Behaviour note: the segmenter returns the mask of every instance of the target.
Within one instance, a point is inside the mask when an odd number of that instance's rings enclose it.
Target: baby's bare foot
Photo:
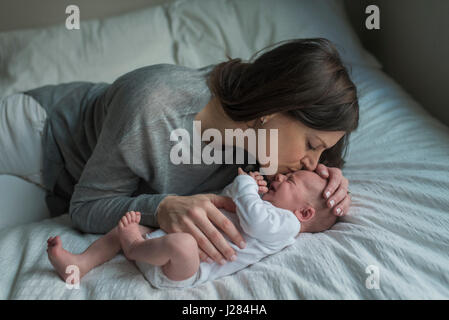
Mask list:
[[[68,266],[73,265],[79,268],[79,281],[85,274],[85,270],[84,265],[80,256],[69,252],[62,248],[62,242],[59,236],[55,237],[50,237],[47,241],[47,249],[48,257],[51,263],[61,278],[66,281],[69,276],[72,275],[72,271],[67,269]],[[76,277],[73,277],[71,284],[76,284]],[[70,273],[66,273],[67,270]]]
[[[128,259],[133,260],[132,249],[134,245],[144,240],[139,230],[139,224],[141,217],[140,212],[129,211],[121,219],[118,225],[118,232],[121,245],[123,251],[125,255]]]

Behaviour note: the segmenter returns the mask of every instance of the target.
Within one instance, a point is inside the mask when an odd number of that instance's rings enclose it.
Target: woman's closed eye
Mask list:
[[[307,149],[310,150],[315,150],[315,148],[313,148],[311,144],[309,143],[311,142],[307,142]]]

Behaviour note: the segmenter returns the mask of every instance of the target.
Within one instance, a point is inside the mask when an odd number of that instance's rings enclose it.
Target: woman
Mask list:
[[[236,177],[238,163],[208,164],[203,163],[177,165],[170,161],[170,153],[175,142],[170,139],[172,132],[180,128],[186,129],[190,136],[203,133],[208,129],[216,129],[224,136],[224,129],[278,129],[278,174],[301,169],[315,171],[330,181],[322,197],[338,216],[347,213],[351,201],[348,195],[348,180],[342,176],[343,156],[350,134],[358,126],[358,105],[356,89],[340,59],[335,47],[327,40],[319,38],[290,40],[257,58],[254,62],[243,63],[239,58],[197,69],[167,64],[160,64],[137,69],[118,78],[113,84],[77,82],[39,88],[23,93],[46,111],[43,145],[43,185],[47,190],[47,205],[53,215],[69,212],[74,225],[84,232],[103,233],[110,231],[127,211],[139,211],[142,215],[141,224],[161,228],[167,232],[188,232],[197,240],[201,261],[211,258],[217,262],[231,258],[234,252],[217,229],[221,229],[237,245],[244,247],[243,239],[235,227],[217,208],[236,211],[232,200],[216,194]],[[193,120],[201,121],[201,132],[195,131]],[[266,189],[266,183],[260,182],[261,190]],[[266,148],[271,151],[272,146],[267,143]]]

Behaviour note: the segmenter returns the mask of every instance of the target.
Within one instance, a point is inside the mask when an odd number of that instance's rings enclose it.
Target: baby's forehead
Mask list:
[[[294,171],[293,175],[298,178],[302,180],[306,185],[311,185],[324,188],[325,185],[327,180],[318,175],[317,173],[313,171],[303,170],[299,170],[295,172]]]
[[[300,170],[293,172],[293,175],[303,177],[303,178],[316,179],[316,178],[323,179],[314,171],[303,170]]]

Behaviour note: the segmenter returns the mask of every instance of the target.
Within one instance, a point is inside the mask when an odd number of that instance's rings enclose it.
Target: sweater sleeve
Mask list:
[[[261,241],[272,245],[283,244],[296,237],[300,230],[300,223],[293,213],[287,210],[276,207],[260,198],[258,194],[258,186],[254,179],[247,175],[240,175],[235,178],[234,182],[224,189],[224,193],[232,198],[236,205],[236,212],[238,216],[241,227],[247,234]]]
[[[142,77],[128,74],[117,79],[100,99],[95,103],[103,103],[107,112],[95,147],[91,156],[85,166],[78,182],[75,186],[70,203],[69,214],[75,226],[84,232],[95,233],[106,233],[116,226],[121,217],[129,210],[141,211],[142,217],[141,223],[148,226],[159,227],[156,215],[158,205],[168,194],[141,194],[137,196],[132,195],[138,189],[140,178],[151,180],[155,172],[154,164],[145,157],[151,149],[155,139],[152,135],[158,128],[154,121],[155,115],[151,111],[159,108],[159,106],[148,108],[149,103],[158,103],[152,102],[151,95],[155,83],[150,81],[150,85],[142,85]]]

